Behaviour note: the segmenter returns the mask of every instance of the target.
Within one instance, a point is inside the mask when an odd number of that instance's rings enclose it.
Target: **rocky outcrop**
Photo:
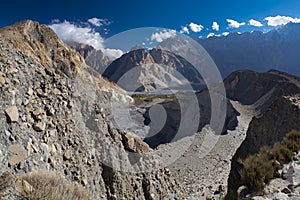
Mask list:
[[[148,151],[146,144],[136,138],[127,136],[126,132],[119,130],[105,117],[111,114],[111,104],[116,108],[124,104],[129,104],[132,100],[125,92],[114,84],[105,80],[95,71],[86,65],[82,57],[74,50],[65,45],[48,27],[31,21],[25,21],[0,30],[0,76],[3,80],[0,86],[0,172],[8,171],[17,174],[22,174],[37,170],[43,170],[52,171],[63,176],[68,180],[82,185],[91,192],[93,199],[184,199],[184,193],[168,169],[158,167],[160,161],[140,154]],[[136,171],[129,167],[137,163],[138,167]],[[136,152],[133,156],[126,148]]]
[[[70,44],[69,45],[78,51],[83,58],[84,58],[87,65],[91,67],[95,70],[101,74],[105,71],[106,67],[112,62],[110,58],[105,55],[101,50],[97,50],[93,48],[94,47],[88,45],[75,43],[74,42]]]
[[[44,67],[52,67],[66,74],[70,77],[76,75],[77,71],[81,66],[84,62],[83,58],[74,50],[69,47],[62,42],[54,32],[54,31],[45,25],[40,25],[36,22],[28,20],[26,20],[5,28],[0,29],[0,34],[10,43],[16,48],[20,51],[24,53],[28,56],[34,61],[38,63]]]
[[[263,113],[270,105],[274,100],[280,96],[296,94],[300,92],[300,79],[297,77],[279,71],[273,70],[264,73],[260,73],[248,70],[242,70],[233,73],[227,77],[224,81],[224,85],[226,89],[226,94],[229,99],[237,101],[245,105],[250,105],[259,113]]]
[[[204,82],[201,76],[191,64],[182,57],[168,51],[154,48],[149,52],[144,49],[138,48],[125,54],[120,58],[111,63],[103,74],[104,76],[118,84],[124,89],[128,91],[158,91],[166,89],[181,89],[191,87],[189,88],[199,89],[203,87]]]
[[[293,129],[300,130],[299,120],[300,118],[300,111],[299,107],[293,103],[289,97],[278,97],[271,105],[261,117],[257,118],[253,118],[250,124],[248,129],[246,138],[236,152],[232,159],[231,170],[228,181],[228,190],[227,199],[237,199],[237,190],[241,185],[239,171],[242,167],[238,160],[243,159],[252,154],[258,153],[259,149],[264,146],[271,146],[278,142],[282,140],[285,135]]]
[[[149,116],[149,112],[150,106],[145,114],[145,119],[146,125],[150,125],[150,135],[144,139],[152,148],[154,148],[161,144],[169,143],[175,138],[178,133],[179,128],[182,123],[182,117],[185,117],[185,112],[189,111],[188,119],[193,119],[197,114],[195,109],[191,107],[196,106],[192,103],[193,99],[190,94],[184,92],[181,94],[177,94],[175,99],[165,101],[159,104],[166,110],[167,116],[163,128],[156,133],[151,135],[152,130],[157,128],[155,124],[151,124],[151,117]],[[195,131],[196,132],[185,133],[184,136],[190,136],[197,132],[200,132],[206,125],[210,124],[211,120],[212,110],[212,106],[210,94],[206,88],[200,92],[196,93],[195,96],[197,99],[197,106],[199,107],[200,117],[199,123]],[[228,130],[234,130],[238,124],[237,117],[239,114],[229,101],[224,98],[222,101],[225,101],[226,106],[218,108],[218,112],[222,111],[226,111],[224,125],[221,129],[219,134],[226,134]],[[190,130],[186,126],[183,130]],[[187,126],[192,126],[194,125],[187,123]],[[175,141],[182,138],[183,137],[178,137]],[[211,127],[215,130],[218,127]]]

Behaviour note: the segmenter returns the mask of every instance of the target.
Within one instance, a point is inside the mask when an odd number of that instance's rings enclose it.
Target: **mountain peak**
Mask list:
[[[77,70],[84,64],[84,59],[74,50],[62,42],[52,29],[45,25],[41,25],[37,22],[29,20],[25,20],[15,24],[11,26],[0,29],[0,33],[2,37],[20,51],[24,53],[32,59],[37,61],[44,67],[53,67],[61,71],[70,77],[72,77],[77,74]]]

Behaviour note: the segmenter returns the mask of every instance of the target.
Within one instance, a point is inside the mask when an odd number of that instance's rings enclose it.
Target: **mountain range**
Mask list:
[[[183,57],[165,49],[157,47],[150,50],[136,47],[112,62],[102,51],[86,45],[74,43],[65,44],[49,27],[30,20],[26,20],[0,29],[0,142],[0,199],[27,199],[32,195],[38,195],[38,191],[44,191],[44,195],[61,192],[61,198],[67,192],[38,187],[37,178],[27,179],[35,173],[39,174],[52,173],[54,177],[60,177],[70,185],[74,184],[87,194],[86,199],[224,199],[237,199],[241,184],[239,171],[242,167],[239,160],[255,154],[264,146],[271,146],[282,139],[292,129],[300,130],[299,124],[300,114],[300,83],[297,51],[298,53],[300,26],[291,23],[281,28],[265,33],[256,32],[201,39],[196,39],[212,57],[224,78],[223,83],[216,83],[208,90],[202,77],[195,67]],[[299,198],[296,185],[291,184],[290,189],[295,198]],[[134,129],[123,129],[122,125],[129,125],[135,123]],[[137,129],[145,131],[145,137],[140,137],[137,133]],[[173,157],[177,158],[168,166],[164,165]],[[162,92],[171,89],[177,91],[171,94]],[[224,87],[225,94],[218,92]],[[136,92],[133,96],[128,92]]]
[[[203,46],[215,62],[221,73],[224,78],[234,71],[244,69],[252,70],[261,72],[270,70],[271,68],[300,76],[300,66],[299,68],[300,59],[297,55],[300,49],[300,40],[299,36],[300,32],[300,25],[296,23],[288,23],[287,25],[270,31],[265,33],[259,32],[260,31],[246,32],[241,34],[237,33],[232,33],[227,36],[219,37],[213,37],[206,39],[193,38],[196,40]]]

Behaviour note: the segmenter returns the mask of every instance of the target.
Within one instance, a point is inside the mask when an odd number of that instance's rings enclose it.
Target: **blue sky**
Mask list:
[[[6,26],[18,21],[25,19],[32,19],[44,24],[62,24],[65,26],[56,27],[56,31],[60,37],[64,37],[69,40],[70,35],[65,35],[67,28],[73,28],[76,33],[82,33],[89,32],[91,37],[89,41],[102,49],[103,41],[107,38],[113,35],[130,29],[144,27],[161,27],[192,35],[200,36],[205,38],[209,35],[221,35],[227,32],[242,32],[256,30],[266,31],[290,21],[295,22],[300,22],[300,0],[229,0],[217,1],[187,0],[183,1],[157,0],[146,1],[142,0],[121,1],[113,0],[100,1],[98,0],[65,0],[37,1],[12,0],[1,2],[0,15],[0,27]],[[87,28],[77,31],[76,28]],[[163,33],[163,37],[170,33]],[[212,28],[213,22],[215,26]]]

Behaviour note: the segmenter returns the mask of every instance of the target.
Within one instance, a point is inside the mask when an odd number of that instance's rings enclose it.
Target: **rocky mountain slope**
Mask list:
[[[201,76],[190,63],[183,58],[168,51],[154,48],[148,53],[147,50],[139,48],[140,49],[135,49],[125,54],[120,58],[111,63],[103,74],[103,76],[115,82],[124,89],[128,91],[148,91],[161,90],[170,88],[174,89],[179,88],[186,88],[186,85],[190,85],[196,89],[202,88],[204,83]],[[129,81],[133,79],[133,82]]]
[[[208,52],[215,62],[221,73],[224,78],[234,71],[244,69],[249,69],[262,72],[274,69],[286,72],[300,76],[299,66],[300,60],[296,53],[300,51],[300,41],[299,37],[300,31],[300,25],[298,24],[290,23],[282,27],[266,33],[256,31],[249,33],[244,33],[240,34],[236,33],[232,33],[225,37],[213,37],[206,39],[201,39],[195,38]]]
[[[299,93],[300,83],[300,78],[286,73],[275,70],[271,70],[267,72],[261,73],[256,72],[248,70],[240,70],[229,75],[224,81],[226,92],[227,97],[232,100],[237,101],[244,105],[251,105],[256,112],[260,113],[264,113],[271,103],[280,96],[284,96],[291,95]]]
[[[235,73],[230,76],[225,81],[228,96],[235,94],[235,99],[252,107],[257,113],[250,123],[246,138],[236,152],[232,159],[230,177],[229,175],[228,183],[229,199],[236,198],[236,192],[240,184],[240,179],[238,171],[241,169],[241,164],[237,163],[239,159],[243,159],[249,155],[257,153],[262,146],[271,146],[282,139],[287,133],[293,129],[300,130],[299,121],[300,117],[299,106],[295,103],[299,102],[300,87],[299,86],[300,83],[299,78],[277,71],[272,71],[265,73],[258,73],[246,71]],[[249,74],[250,72],[252,79],[247,79],[244,75]],[[266,87],[268,90],[264,91]]]
[[[110,82],[106,81],[96,72],[86,65],[82,57],[72,49],[65,45],[54,33],[50,28],[32,21],[23,21],[12,26],[0,29],[0,138],[0,172],[10,171],[14,174],[21,174],[41,170],[54,172],[63,176],[68,180],[82,185],[91,192],[92,199],[184,199],[184,192],[168,169],[158,167],[160,161],[151,157],[143,156],[152,149],[133,134],[116,129],[106,117],[111,111],[111,105],[119,105],[129,103],[133,100],[121,89]],[[134,163],[138,165],[135,172],[130,168]],[[2,191],[0,186],[0,198]]]

